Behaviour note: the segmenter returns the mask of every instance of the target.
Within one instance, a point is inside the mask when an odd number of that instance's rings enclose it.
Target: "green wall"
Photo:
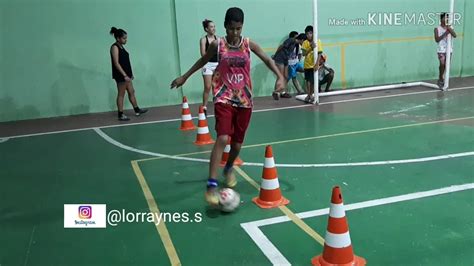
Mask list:
[[[166,89],[171,76],[176,76],[178,59],[173,36],[174,32],[170,26],[172,1],[132,0],[102,0],[98,1],[86,0],[9,0],[2,2],[3,19],[1,40],[3,59],[0,64],[3,79],[0,97],[0,121],[67,115],[115,110],[116,87],[111,75],[109,49],[114,40],[108,33],[111,26],[124,27],[129,33],[129,41],[127,48],[130,52],[136,78],[134,83],[138,93],[139,101],[142,106],[167,105],[176,103],[181,99],[177,93],[169,93]]]
[[[465,19],[464,24],[464,28],[463,30],[465,34],[464,41],[462,45],[462,50],[463,52],[461,60],[462,64],[462,76],[470,76],[474,75],[474,1],[470,0],[465,0],[464,5],[464,15]]]
[[[245,11],[244,35],[253,39],[270,54],[291,30],[303,31],[305,26],[312,21],[312,1],[250,0],[83,0],[1,0],[0,5],[1,18],[0,23],[0,121],[6,121],[109,111],[115,110],[116,87],[111,75],[109,48],[114,39],[107,33],[111,26],[123,27],[130,34],[127,48],[130,53],[136,78],[134,82],[140,105],[146,107],[179,104],[183,93],[193,102],[200,102],[202,89],[202,78],[199,72],[189,79],[182,92],[168,90],[172,79],[189,68],[199,57],[199,39],[203,34],[201,22],[205,17],[216,22],[218,35],[224,35],[223,21],[226,8],[237,5]],[[402,38],[432,37],[434,25],[378,26],[329,26],[329,18],[344,18],[348,20],[367,17],[367,12],[408,12],[421,13],[446,11],[450,2],[446,0],[358,0],[319,0],[320,36],[331,64],[336,71],[335,87],[341,87],[341,43],[345,43],[345,78],[349,87],[437,78],[436,45],[432,39],[395,42],[382,42],[387,39]],[[453,77],[474,75],[474,48],[473,32],[474,0],[456,0],[455,11],[462,14],[462,25],[456,25],[455,30],[465,36],[456,40],[452,72]],[[271,94],[274,77],[257,57],[252,56],[252,73],[255,95],[262,96]],[[349,43],[363,40],[379,40],[380,42],[354,45]]]

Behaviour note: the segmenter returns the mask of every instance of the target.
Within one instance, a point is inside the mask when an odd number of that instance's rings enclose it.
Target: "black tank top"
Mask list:
[[[129,53],[122,47],[121,47],[116,43],[115,43],[111,46],[115,46],[118,48],[119,52],[118,60],[120,65],[127,75],[129,78],[133,77],[133,74],[129,57]],[[115,66],[113,62],[112,52],[111,54],[112,71],[112,75],[113,79],[117,80],[122,81],[124,80],[124,76],[122,74]]]
[[[213,62],[214,63],[218,62],[217,53],[215,53],[217,54],[213,56],[209,61],[209,62]],[[206,36],[206,52],[208,49],[210,44],[208,38],[206,34],[205,38]],[[217,40],[217,38],[214,39]]]

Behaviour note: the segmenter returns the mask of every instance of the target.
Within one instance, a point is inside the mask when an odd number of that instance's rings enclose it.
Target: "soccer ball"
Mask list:
[[[229,188],[225,188],[219,191],[219,205],[221,206],[221,210],[225,212],[232,212],[239,206],[240,202],[240,194],[235,191]]]

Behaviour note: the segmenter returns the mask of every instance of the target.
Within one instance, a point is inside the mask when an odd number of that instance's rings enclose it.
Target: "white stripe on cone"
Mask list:
[[[205,114],[203,113],[199,113],[199,120],[206,120]]]
[[[183,109],[188,109],[189,107],[188,103],[186,102],[184,102],[182,106]]]
[[[198,134],[205,134],[209,133],[209,131],[208,127],[198,127]]]
[[[271,158],[265,158],[264,167],[267,168],[274,168],[275,166],[274,158],[273,157]]]
[[[325,244],[333,248],[343,248],[347,247],[351,245],[350,235],[349,232],[344,233],[340,234],[334,234],[327,231],[326,234],[325,240]]]
[[[187,121],[192,120],[192,118],[191,114],[185,114],[187,115],[182,115],[182,119],[183,121]]]
[[[340,204],[335,204],[331,203],[330,207],[330,211],[329,216],[335,218],[341,218],[345,217],[345,211],[344,207],[342,203]]]
[[[224,151],[225,153],[229,153],[231,149],[231,147],[228,143],[225,147]]]
[[[269,179],[271,180],[266,179],[262,179],[261,188],[267,190],[273,190],[279,188],[279,183],[278,178],[273,178],[275,179]]]

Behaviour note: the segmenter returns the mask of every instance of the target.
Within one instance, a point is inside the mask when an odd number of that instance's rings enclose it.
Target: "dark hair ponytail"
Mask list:
[[[206,19],[203,21],[202,20],[202,25],[204,30],[206,30],[208,27],[210,22],[211,23],[214,21]]]
[[[115,37],[116,39],[121,38],[128,33],[126,31],[122,29],[118,29],[115,27],[111,27],[111,29],[109,33]]]

